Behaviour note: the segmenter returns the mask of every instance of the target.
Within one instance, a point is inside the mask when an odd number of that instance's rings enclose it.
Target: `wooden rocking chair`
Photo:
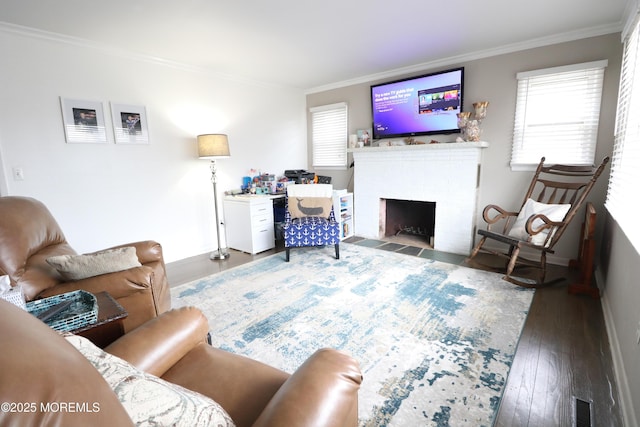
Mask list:
[[[478,230],[478,234],[482,237],[465,262],[472,264],[473,258],[480,252],[496,255],[507,260],[505,280],[524,287],[537,287],[546,286],[557,282],[563,278],[545,282],[547,254],[554,253],[554,247],[578,211],[610,159],[606,156],[599,166],[580,166],[558,165],[544,166],[544,156],[540,162],[521,205],[520,212],[512,212],[491,204],[483,209],[483,218],[487,225],[486,230]],[[516,267],[532,267],[540,269],[539,279],[534,284],[516,278],[512,275]],[[540,253],[539,260],[526,259],[520,256],[524,247]],[[508,245],[505,251],[483,247],[488,239]]]

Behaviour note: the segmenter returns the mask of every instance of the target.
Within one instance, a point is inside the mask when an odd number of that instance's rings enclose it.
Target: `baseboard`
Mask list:
[[[633,408],[633,403],[631,397],[631,393],[625,372],[624,364],[620,349],[619,342],[615,328],[611,309],[609,305],[606,290],[603,285],[604,279],[598,267],[595,272],[595,279],[601,295],[601,302],[606,330],[608,335],[613,364],[613,368],[619,395],[619,399],[624,425],[631,426],[639,426]]]

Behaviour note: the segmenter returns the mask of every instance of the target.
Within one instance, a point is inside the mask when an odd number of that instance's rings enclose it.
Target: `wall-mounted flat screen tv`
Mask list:
[[[444,71],[371,86],[371,99],[373,126],[373,139],[377,139],[435,134],[445,134],[459,132],[457,124],[457,113],[462,112],[464,79],[464,67]]]

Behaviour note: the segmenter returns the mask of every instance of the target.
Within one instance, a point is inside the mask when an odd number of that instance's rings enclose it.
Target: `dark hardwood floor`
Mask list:
[[[569,277],[564,281],[551,287],[536,290],[510,372],[495,424],[500,427],[601,426],[624,426],[614,376],[612,359],[600,301],[584,295],[569,295],[567,291],[568,281],[573,279],[577,273],[565,267],[551,266],[548,277]],[[212,261],[205,255],[167,264],[168,281],[175,286],[283,251],[279,244],[275,249],[254,255],[231,250],[231,256],[225,260]],[[390,243],[353,238],[347,242],[390,250],[456,264],[463,264],[464,257],[425,249],[417,250]],[[591,424],[580,424],[576,418],[576,413],[583,413],[586,408]],[[495,264],[495,260],[487,258],[480,261],[489,265]]]

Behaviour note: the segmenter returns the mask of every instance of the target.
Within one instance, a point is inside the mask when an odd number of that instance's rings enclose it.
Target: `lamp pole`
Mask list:
[[[211,159],[211,163],[210,166],[212,175],[211,178],[214,194],[214,203],[216,222],[217,244],[218,247],[216,251],[212,252],[209,258],[213,260],[224,259],[229,258],[230,254],[222,249],[221,243],[220,220],[218,199],[217,188],[216,165],[215,159]]]
[[[214,192],[214,211],[216,223],[217,244],[217,250],[210,254],[210,260],[227,259],[230,255],[227,251],[222,249],[221,242],[221,236],[219,208],[217,189],[217,179],[216,158],[222,158],[229,157],[230,153],[228,139],[227,135],[223,134],[205,134],[197,136],[198,154],[200,159],[210,159],[211,179]]]

